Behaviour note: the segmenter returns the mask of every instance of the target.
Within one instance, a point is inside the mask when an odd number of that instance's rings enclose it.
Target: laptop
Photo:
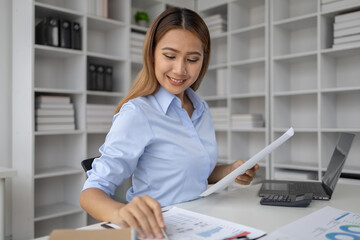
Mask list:
[[[313,199],[320,200],[330,200],[343,168],[347,157],[349,153],[352,142],[355,135],[350,133],[341,133],[337,143],[326,171],[322,179],[322,182],[300,181],[272,180],[265,180],[262,185],[259,191],[259,196],[263,197],[270,194],[287,195],[298,195],[308,193],[313,193]]]

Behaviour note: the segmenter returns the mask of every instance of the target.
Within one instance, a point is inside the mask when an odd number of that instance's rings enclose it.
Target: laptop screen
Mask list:
[[[339,139],[332,156],[326,172],[323,177],[322,181],[324,186],[325,185],[327,189],[325,190],[331,190],[331,194],[333,192],[337,183],[343,168],[344,164],[349,152],[354,136],[354,134],[346,133],[341,133]]]

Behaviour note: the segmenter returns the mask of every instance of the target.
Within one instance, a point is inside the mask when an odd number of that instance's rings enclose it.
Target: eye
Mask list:
[[[170,59],[174,59],[175,57],[176,56],[166,54],[162,54],[167,58]]]
[[[198,61],[200,59],[187,59],[187,61],[194,63]]]

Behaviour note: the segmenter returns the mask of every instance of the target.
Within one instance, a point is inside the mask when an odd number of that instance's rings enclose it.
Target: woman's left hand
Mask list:
[[[259,165],[257,163],[253,168],[246,170],[247,171],[243,174],[236,177],[235,182],[242,185],[249,185],[256,175],[256,171],[259,167]],[[240,166],[245,162],[241,160],[237,160],[237,161],[230,165],[230,172],[231,172]]]

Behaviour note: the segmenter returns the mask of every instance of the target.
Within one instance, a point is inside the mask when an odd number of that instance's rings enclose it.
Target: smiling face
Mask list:
[[[198,37],[190,31],[181,29],[172,29],[163,36],[157,44],[154,55],[155,61],[155,75],[160,85],[170,92],[174,94],[183,101],[184,91],[192,85],[197,80],[203,63],[203,48],[202,43]]]

